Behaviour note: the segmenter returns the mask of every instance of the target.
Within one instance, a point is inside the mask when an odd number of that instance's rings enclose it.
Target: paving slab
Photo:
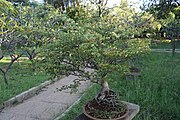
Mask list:
[[[23,101],[24,102],[15,106],[4,108],[0,113],[0,120],[52,120],[56,117],[63,113],[69,107],[78,99],[80,98],[83,92],[89,85],[90,87],[90,81],[82,82],[83,83],[79,86],[78,91],[77,93],[70,94],[71,91],[69,90],[65,90],[60,92],[55,89],[58,88],[59,88],[64,85],[67,85],[74,82],[72,81],[78,77],[73,76],[69,76],[57,81],[53,84],[51,84],[42,89],[42,91],[37,95],[27,100]]]

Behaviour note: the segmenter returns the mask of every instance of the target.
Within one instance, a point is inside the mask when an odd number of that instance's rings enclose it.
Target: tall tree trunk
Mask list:
[[[1,49],[0,50],[0,60],[4,57]],[[0,44],[0,46],[1,46],[1,45]]]
[[[104,6],[104,0],[99,0],[98,5],[98,10],[99,14],[98,12],[99,16],[100,17],[101,17],[103,8]]]
[[[27,56],[28,58],[31,62],[32,64],[32,68],[34,72],[35,70],[35,66],[34,59],[38,53],[35,52],[35,49],[31,51],[26,50]]]
[[[8,83],[6,75],[7,72],[5,71],[1,68],[0,69],[1,73],[2,72],[5,84],[8,85]]]
[[[3,73],[3,77],[6,85],[8,85],[7,76],[6,78],[6,73]]]
[[[174,56],[175,52],[176,45],[176,41],[175,40],[171,40],[172,44],[172,56]]]

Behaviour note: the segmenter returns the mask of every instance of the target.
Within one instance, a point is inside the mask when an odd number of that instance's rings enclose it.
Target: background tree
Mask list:
[[[59,33],[66,30],[64,29],[69,26],[66,23],[64,18],[66,18],[65,16],[61,14],[59,10],[56,9],[52,6],[47,5],[25,6],[19,5],[15,7],[14,7],[12,3],[2,0],[1,2],[0,0],[1,5],[0,12],[1,17],[0,20],[0,28],[1,26],[0,33],[0,60],[9,56],[11,60],[7,66],[6,65],[6,69],[4,66],[0,68],[1,73],[2,72],[6,85],[8,82],[7,77],[7,73],[10,69],[15,61],[16,61],[21,57],[28,57],[29,59],[32,63],[32,67],[34,70],[34,58],[35,58],[37,54],[36,49],[44,44],[51,42],[57,39],[55,37],[59,37]]]
[[[154,15],[160,23],[161,25],[160,31],[161,33],[161,37],[165,37],[171,40],[172,46],[172,52],[174,56],[176,44],[177,39],[178,41],[179,39],[179,29],[178,25],[179,27],[180,11],[180,1],[176,0],[149,0],[149,2],[145,3],[146,7],[147,7],[146,10]],[[178,27],[175,27],[176,25]],[[172,27],[173,25],[174,27]]]
[[[12,3],[13,3],[13,5],[17,6],[18,4],[27,5],[28,5],[30,1],[28,0],[6,0],[8,1]]]
[[[9,56],[11,59],[10,63],[8,64],[6,68],[0,68],[1,73],[2,72],[5,83],[8,84],[6,73],[7,75],[7,73],[10,69],[14,62],[19,59],[22,55],[23,54],[15,49],[20,48],[21,44],[24,44],[23,40],[19,39],[19,33],[21,32],[21,28],[18,24],[18,22],[16,18],[18,11],[13,6],[10,2],[5,2],[7,1],[3,0],[1,1],[0,2],[0,17],[1,15],[0,22],[0,29],[1,27],[0,34],[0,60],[2,60],[5,56],[9,55]]]
[[[158,19],[166,19],[170,17],[168,16],[172,13],[170,12],[173,12],[175,8],[177,8],[180,4],[178,0],[148,0],[145,4],[144,2],[145,9],[149,11],[155,15],[156,15]]]
[[[65,11],[67,7],[74,6],[74,7],[79,5],[79,0],[45,0],[43,1],[49,4],[50,4],[56,8],[60,9],[61,11]]]

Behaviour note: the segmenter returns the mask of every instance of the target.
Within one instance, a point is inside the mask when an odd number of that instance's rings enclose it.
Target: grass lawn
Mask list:
[[[180,73],[180,54],[176,54],[173,59],[171,53],[151,53],[148,55],[144,56],[141,60],[140,64],[142,73],[140,77],[134,80],[127,80],[122,77],[117,73],[110,76],[110,81],[115,81],[113,82],[109,82],[112,89],[120,93],[121,94],[120,99],[121,97],[121,100],[127,101],[140,105],[140,111],[134,120],[180,120]],[[82,98],[78,104],[77,104],[62,118],[59,120],[73,120],[74,117],[78,115],[82,112],[82,106],[88,101],[94,97],[99,88],[98,86],[94,86],[88,90]]]
[[[1,106],[3,102],[16,95],[35,86],[36,86],[45,81],[48,80],[49,76],[44,73],[40,73],[34,72],[31,66],[31,63],[27,60],[24,60],[17,62],[13,64],[12,68],[8,73],[8,79],[9,85],[5,85],[3,77],[1,71],[0,74],[0,106]],[[0,67],[2,68],[6,66],[8,61],[10,60],[6,59],[0,61]]]

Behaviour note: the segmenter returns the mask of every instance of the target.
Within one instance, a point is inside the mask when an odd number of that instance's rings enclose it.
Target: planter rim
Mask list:
[[[85,115],[86,116],[91,119],[94,120],[111,120],[109,119],[101,119],[93,117],[88,114],[87,113],[85,109],[85,107],[87,104],[84,106],[83,107],[83,112]],[[126,117],[127,117],[128,113],[129,115],[129,110],[127,105],[127,110],[125,114],[117,118],[110,119],[113,120],[120,120]],[[124,103],[123,100],[122,102]]]

